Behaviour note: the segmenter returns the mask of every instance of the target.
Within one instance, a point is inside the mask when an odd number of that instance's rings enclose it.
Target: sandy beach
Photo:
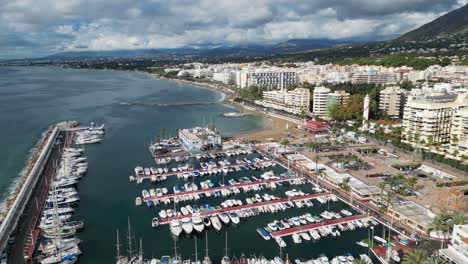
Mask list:
[[[287,134],[298,134],[303,133],[297,127],[299,121],[295,120],[288,120],[267,114],[254,108],[248,107],[233,101],[235,92],[229,88],[218,85],[206,83],[185,80],[168,78],[162,78],[153,74],[149,74],[152,78],[169,80],[181,83],[187,83],[202,88],[210,89],[221,93],[222,95],[220,102],[235,107],[240,112],[245,114],[262,116],[264,119],[264,124],[263,129],[259,130],[259,131],[241,134],[237,137],[246,140],[254,140],[264,142],[278,141],[289,136]]]

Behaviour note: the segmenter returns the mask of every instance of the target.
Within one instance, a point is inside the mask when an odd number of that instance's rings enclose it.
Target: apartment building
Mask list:
[[[403,114],[404,105],[406,100],[406,91],[397,86],[393,86],[386,88],[380,92],[380,96],[379,109],[386,113],[386,115],[392,118],[402,118]]]
[[[372,71],[368,71],[370,72],[360,73],[354,73],[352,76],[352,83],[357,84],[368,83],[383,84],[392,83],[396,83],[397,79],[395,73],[380,72]]]
[[[270,90],[275,89],[287,89],[289,86],[297,84],[296,72],[292,70],[282,69],[269,69],[265,70],[260,70],[250,73],[249,86],[257,86],[265,88]]]
[[[327,112],[327,101],[328,95],[331,91],[330,89],[322,86],[323,87],[315,87],[314,91],[313,92],[313,114],[316,115],[321,116],[325,116],[327,115],[326,110]]]
[[[327,96],[326,107],[326,115],[329,116],[330,114],[330,109],[335,105],[345,105],[348,103],[350,96],[351,95],[343,90],[339,90],[332,93],[329,93]]]
[[[468,107],[464,108],[461,108],[455,111],[452,118],[451,130],[450,145],[450,152],[454,156],[460,158],[464,156],[468,158]]]
[[[451,241],[447,248],[438,250],[442,256],[447,259],[450,263],[461,264],[468,263],[468,225],[454,225],[453,230]]]
[[[424,97],[412,98],[407,102],[404,111],[402,127],[405,140],[402,141],[415,145],[421,142],[439,144],[449,143],[451,138],[451,128],[453,113],[459,109],[468,107],[468,94],[461,94],[457,95],[453,94],[435,95],[434,96],[430,95]]]
[[[290,91],[285,90],[273,91],[263,91],[263,99],[255,101],[255,103],[263,106],[268,107],[275,109],[281,110],[295,114],[299,114],[302,112],[309,113],[310,105],[310,93],[309,89],[303,88],[297,88]]]

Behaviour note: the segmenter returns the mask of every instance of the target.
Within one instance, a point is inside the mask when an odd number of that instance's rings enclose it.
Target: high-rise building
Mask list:
[[[315,87],[314,91],[313,92],[313,114],[320,116],[326,116],[327,107],[327,102],[328,94],[332,91],[328,88],[321,86],[323,87]]]
[[[468,157],[468,107],[462,108],[455,111],[452,118],[450,142],[450,151],[452,155],[459,158],[464,156]]]
[[[351,95],[343,90],[339,90],[341,91],[336,91],[327,95],[326,110],[326,115],[329,117],[331,108],[335,105],[345,105],[348,103],[350,96]]]
[[[401,118],[403,115],[403,111],[406,98],[406,91],[397,86],[394,86],[386,88],[380,92],[380,96],[379,109],[386,113],[387,116],[394,118]]]
[[[287,89],[289,86],[297,84],[296,72],[292,70],[282,69],[269,69],[265,70],[261,70],[250,73],[249,86],[253,85],[269,89]]]
[[[461,94],[457,95],[451,94],[421,97],[408,100],[404,109],[403,121],[402,125],[403,129],[404,141],[413,144],[418,144],[421,142],[432,144],[441,144],[450,143],[452,118],[454,112],[462,108],[468,107],[468,94]]]
[[[463,264],[468,263],[468,225],[454,225],[450,243],[447,248],[439,250],[441,256],[445,258],[451,263],[459,264]]]

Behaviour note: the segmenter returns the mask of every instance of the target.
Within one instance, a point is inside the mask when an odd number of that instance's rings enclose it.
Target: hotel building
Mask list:
[[[309,113],[310,105],[310,93],[309,89],[303,88],[297,88],[290,91],[285,90],[275,91],[263,91],[263,99],[255,101],[255,103],[263,106],[275,109],[281,110],[295,114],[299,114],[302,112]]]
[[[314,91],[313,92],[313,111],[312,111],[314,115],[322,116],[326,116],[327,108],[327,102],[328,94],[332,91],[328,88],[321,86],[323,87],[315,87]]]
[[[396,75],[393,73],[380,72],[370,71],[371,72],[361,73],[354,73],[352,77],[352,83],[356,84],[371,83],[379,84],[396,83],[397,79],[396,80]]]
[[[343,90],[339,91],[335,91],[334,93],[330,93],[327,95],[326,108],[326,115],[329,116],[331,107],[335,105],[345,105],[348,103],[350,96],[351,95]]]
[[[403,112],[405,101],[406,96],[405,90],[401,89],[397,86],[393,86],[386,88],[380,92],[380,96],[379,109],[386,113],[386,115],[392,118],[400,118],[403,116]]]

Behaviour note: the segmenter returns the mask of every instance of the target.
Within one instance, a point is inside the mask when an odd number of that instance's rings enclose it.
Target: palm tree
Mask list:
[[[285,138],[286,139],[284,139],[279,143],[283,146],[284,150],[285,151],[286,151],[286,147],[290,144],[290,141],[289,140]]]
[[[422,251],[418,250],[414,250],[416,251],[406,253],[403,258],[403,264],[423,264],[425,261],[427,257],[426,253]]]
[[[369,263],[365,260],[361,258],[356,258],[358,259],[355,259],[351,262],[354,264],[367,264]]]
[[[467,222],[466,221],[465,217],[463,213],[458,213],[452,216],[453,225],[463,225]]]
[[[349,187],[350,181],[350,177],[346,177],[344,178],[343,178],[341,183],[339,185],[343,190],[348,191],[350,190],[350,185]]]
[[[414,190],[415,185],[416,186],[418,179],[416,176],[414,176],[410,178],[406,180],[405,188],[406,186],[405,191],[407,191],[409,189]]]
[[[441,231],[443,235],[443,239],[441,242],[441,249],[443,248],[445,239],[446,238],[446,234],[450,232],[452,227],[451,225],[452,221],[450,215],[446,212],[444,211],[439,214],[435,216],[429,226],[429,230],[437,231],[439,235]]]

